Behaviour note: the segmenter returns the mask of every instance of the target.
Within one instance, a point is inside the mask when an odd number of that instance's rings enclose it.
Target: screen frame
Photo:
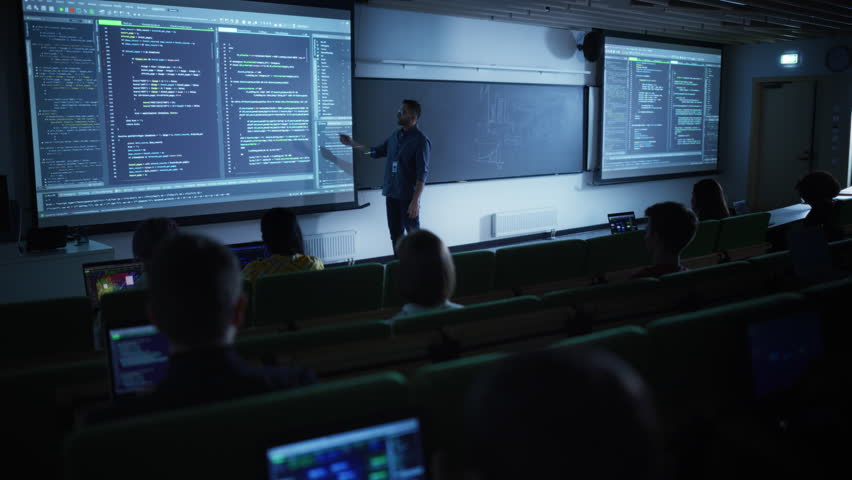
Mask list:
[[[258,454],[256,458],[258,471],[264,472],[264,478],[268,478],[269,474],[267,453],[269,449],[284,445],[359,429],[368,428],[375,425],[395,422],[414,418],[418,421],[425,478],[432,478],[432,471],[431,458],[433,454],[432,439],[433,434],[429,430],[427,419],[422,410],[411,407],[400,407],[383,412],[364,415],[358,415],[336,421],[325,420],[314,424],[303,422],[297,427],[286,432],[263,437],[254,442],[254,447]]]
[[[720,146],[722,142],[722,131],[724,80],[722,73],[725,66],[724,44],[687,40],[617,31],[603,30],[604,41],[602,58],[597,62],[597,75],[600,91],[597,100],[597,133],[595,141],[598,148],[597,154],[594,159],[595,165],[592,171],[592,185],[609,185],[652,181],[691,177],[718,175],[723,171]],[[610,38],[624,40],[636,40],[668,44],[675,48],[680,46],[710,48],[719,50],[721,55],[720,68],[719,106],[720,120],[719,134],[717,138],[717,157],[716,168],[698,171],[655,175],[633,176],[620,178],[602,179],[604,114],[603,107],[606,91],[604,85],[604,67],[606,56],[605,51],[607,42]]]
[[[29,77],[27,68],[26,33],[24,2],[20,0],[15,0],[18,30],[17,35],[18,51],[22,68],[20,68],[25,126],[25,159],[27,163],[29,198],[31,202],[29,224],[31,228],[40,227],[38,207],[38,193],[36,186],[35,148],[32,129],[33,117]],[[254,0],[218,5],[190,5],[192,0],[177,0],[177,6],[183,6],[240,11],[252,11],[247,9],[235,9],[233,5],[242,5],[253,3],[266,4],[282,8],[293,7],[306,9],[306,12],[294,12],[290,14],[303,14],[315,9],[327,9],[348,11],[351,43],[350,54],[350,66],[351,78],[355,79],[355,35],[354,2],[343,0],[332,0],[319,6],[309,0]],[[222,213],[214,213],[199,215],[185,215],[170,217],[182,226],[190,226],[255,220],[260,219],[268,209],[249,209]],[[370,204],[359,204],[357,182],[357,167],[353,157],[353,200],[349,202],[288,207],[298,215],[362,209]],[[132,232],[142,219],[98,224],[94,223],[78,224],[70,228],[87,235],[126,232]],[[166,207],[143,209],[152,213],[145,218],[161,216],[157,214],[157,210],[177,208],[192,208],[192,205],[180,207]],[[167,0],[123,0],[130,3],[161,4]],[[350,82],[350,99],[354,93],[354,82]],[[354,131],[355,125],[355,118],[353,110],[352,122]]]

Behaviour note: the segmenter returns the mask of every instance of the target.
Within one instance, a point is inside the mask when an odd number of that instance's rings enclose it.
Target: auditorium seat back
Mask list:
[[[635,270],[650,264],[652,259],[646,247],[644,238],[645,232],[640,230],[626,233],[596,237],[587,240],[588,248],[588,273],[594,276],[604,276],[604,274]],[[620,279],[630,275],[619,275]]]
[[[586,241],[578,239],[551,241],[513,247],[500,248],[496,252],[495,289],[517,289],[530,285],[554,282],[563,280],[583,278],[586,274],[587,256],[588,251]]]
[[[5,365],[19,365],[47,360],[69,354],[89,353],[94,351],[93,333],[94,319],[94,312],[91,300],[87,297],[68,297],[64,298],[5,304],[0,305],[0,317],[4,323],[3,346],[0,350],[0,357]]]

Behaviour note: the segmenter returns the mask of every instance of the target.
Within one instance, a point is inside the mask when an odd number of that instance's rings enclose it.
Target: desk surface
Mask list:
[[[111,253],[113,251],[113,247],[94,241],[90,241],[86,244],[78,245],[74,242],[69,242],[65,248],[57,250],[41,252],[27,252],[19,253],[17,243],[4,243],[0,244],[0,266],[5,265],[25,263],[31,263],[54,262],[60,259],[65,259],[71,257],[83,257],[93,255],[101,256],[106,253]]]

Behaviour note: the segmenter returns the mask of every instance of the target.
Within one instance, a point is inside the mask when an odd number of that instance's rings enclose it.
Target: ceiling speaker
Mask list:
[[[604,40],[602,34],[597,31],[590,31],[584,37],[582,43],[577,46],[583,53],[586,60],[590,62],[595,62],[602,57]]]

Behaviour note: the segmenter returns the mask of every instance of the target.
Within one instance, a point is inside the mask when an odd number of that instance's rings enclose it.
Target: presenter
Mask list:
[[[393,132],[385,142],[378,146],[370,148],[358,143],[346,134],[340,134],[340,142],[374,158],[386,158],[382,193],[386,198],[387,220],[391,239],[395,254],[397,241],[405,233],[409,233],[420,228],[419,216],[420,212],[420,202],[429,170],[431,143],[427,136],[417,128],[417,122],[421,114],[421,105],[413,100],[404,100],[397,114],[397,122],[401,128]]]

